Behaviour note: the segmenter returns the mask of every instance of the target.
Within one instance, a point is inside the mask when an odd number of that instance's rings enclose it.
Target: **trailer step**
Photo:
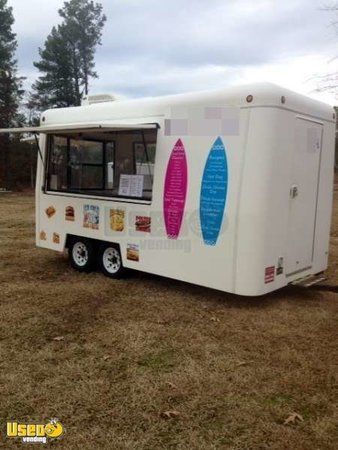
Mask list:
[[[310,275],[294,280],[291,284],[293,285],[305,287],[310,287],[326,280],[326,278],[323,273],[319,273],[321,274],[314,275]]]

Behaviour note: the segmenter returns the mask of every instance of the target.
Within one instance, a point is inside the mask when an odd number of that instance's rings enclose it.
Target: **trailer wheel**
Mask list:
[[[104,275],[113,278],[118,278],[122,276],[125,270],[122,263],[122,259],[120,251],[118,246],[111,243],[105,243],[100,246],[98,258],[99,258],[99,264],[100,268]]]
[[[95,261],[95,248],[92,241],[84,238],[79,237],[72,240],[69,247],[69,253],[71,266],[75,269],[81,272],[89,272],[93,268]]]

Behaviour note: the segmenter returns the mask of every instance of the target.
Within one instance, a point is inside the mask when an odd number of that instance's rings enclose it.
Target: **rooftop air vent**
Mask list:
[[[100,103],[115,101],[115,97],[112,95],[107,94],[104,94],[100,95],[88,95],[83,97],[81,104],[82,106]]]

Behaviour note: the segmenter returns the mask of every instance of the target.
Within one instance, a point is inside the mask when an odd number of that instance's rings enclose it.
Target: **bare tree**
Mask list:
[[[316,77],[318,84],[317,92],[329,92],[338,95],[338,71],[334,67],[334,63],[338,63],[338,56],[334,56],[327,62],[333,68],[323,75],[317,75]],[[324,5],[321,10],[331,14],[331,25],[335,34],[338,36],[338,1],[334,1],[329,4]]]

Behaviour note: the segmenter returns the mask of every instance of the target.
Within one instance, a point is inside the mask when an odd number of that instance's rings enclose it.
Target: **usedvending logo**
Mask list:
[[[40,423],[36,424],[28,423],[20,423],[13,421],[7,423],[7,438],[21,438],[22,442],[27,443],[41,443],[46,444],[48,440],[52,440],[60,437],[64,432],[62,424],[60,423],[58,419],[54,418],[45,424]]]

